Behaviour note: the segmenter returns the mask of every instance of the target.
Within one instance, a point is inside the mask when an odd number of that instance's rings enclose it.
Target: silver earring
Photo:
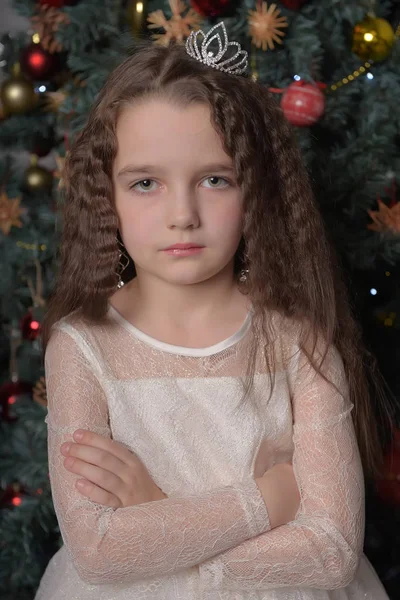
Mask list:
[[[242,271],[241,269],[239,280],[242,283],[246,283],[248,277],[249,269],[243,269]]]
[[[118,284],[117,285],[117,289],[121,289],[124,285],[124,281],[123,281],[121,276],[122,272],[126,269],[129,263],[129,257],[124,246],[119,241],[117,237],[117,241],[119,249],[119,261],[117,265],[117,270],[116,272],[119,278]]]

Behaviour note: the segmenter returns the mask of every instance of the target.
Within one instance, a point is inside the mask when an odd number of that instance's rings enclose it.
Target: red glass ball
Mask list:
[[[30,309],[22,318],[20,323],[21,331],[23,339],[32,341],[36,340],[39,336],[41,332],[40,327],[40,323],[33,315]]]
[[[299,10],[303,5],[306,1],[307,0],[280,0],[281,4],[282,4],[287,8],[291,10]]]
[[[191,0],[191,4],[194,9],[200,14],[205,17],[210,17],[208,18],[226,16],[234,14],[236,8],[235,3],[231,0]]]
[[[40,5],[53,7],[57,8],[61,8],[64,6],[74,5],[76,4],[78,0],[39,0]]]
[[[0,387],[0,399],[1,419],[5,422],[12,422],[18,420],[15,416],[10,414],[10,409],[13,404],[15,404],[16,400],[19,395],[30,393],[32,389],[32,385],[29,383],[21,381],[11,382],[13,381],[4,382]]]
[[[20,59],[21,70],[25,75],[31,79],[41,81],[49,79],[54,76],[59,66],[58,56],[47,52],[43,48],[40,44],[32,43],[21,52]]]
[[[284,93],[281,102],[281,106],[288,121],[294,125],[299,126],[309,126],[317,122],[324,112],[325,108],[325,97],[323,93],[317,86],[300,81],[296,81],[289,86]]]

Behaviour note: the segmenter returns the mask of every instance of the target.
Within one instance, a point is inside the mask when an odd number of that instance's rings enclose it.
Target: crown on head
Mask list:
[[[229,42],[225,26],[223,21],[212,27],[206,35],[202,30],[192,31],[186,41],[186,51],[192,57],[206,65],[231,74],[241,74],[246,71],[248,64],[248,53],[242,49],[238,42]],[[199,34],[204,38],[199,48],[198,40]],[[226,59],[227,52],[232,49],[236,51]],[[218,48],[214,48],[217,44]]]

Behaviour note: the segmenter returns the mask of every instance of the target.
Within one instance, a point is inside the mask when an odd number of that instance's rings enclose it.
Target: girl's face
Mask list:
[[[211,124],[209,108],[201,103],[182,108],[160,99],[147,100],[123,109],[119,117],[116,130],[118,149],[113,169],[114,192],[121,236],[125,246],[133,260],[139,277],[151,276],[178,285],[197,284],[223,272],[231,277],[233,273],[233,259],[241,238],[242,230],[242,199],[240,190],[236,185],[232,160],[224,151],[221,140]],[[201,246],[200,250],[188,252],[165,251],[174,244],[195,244]]]

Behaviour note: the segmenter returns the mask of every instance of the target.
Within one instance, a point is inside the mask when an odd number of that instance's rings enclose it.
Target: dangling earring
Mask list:
[[[243,269],[242,271],[241,269],[239,280],[242,283],[246,283],[247,281],[249,270],[250,269]]]
[[[117,286],[117,290],[124,286],[124,282],[121,276],[122,272],[126,269],[129,263],[129,257],[126,251],[125,247],[117,237],[116,239],[119,250],[119,260],[116,273],[118,275],[119,279]]]

